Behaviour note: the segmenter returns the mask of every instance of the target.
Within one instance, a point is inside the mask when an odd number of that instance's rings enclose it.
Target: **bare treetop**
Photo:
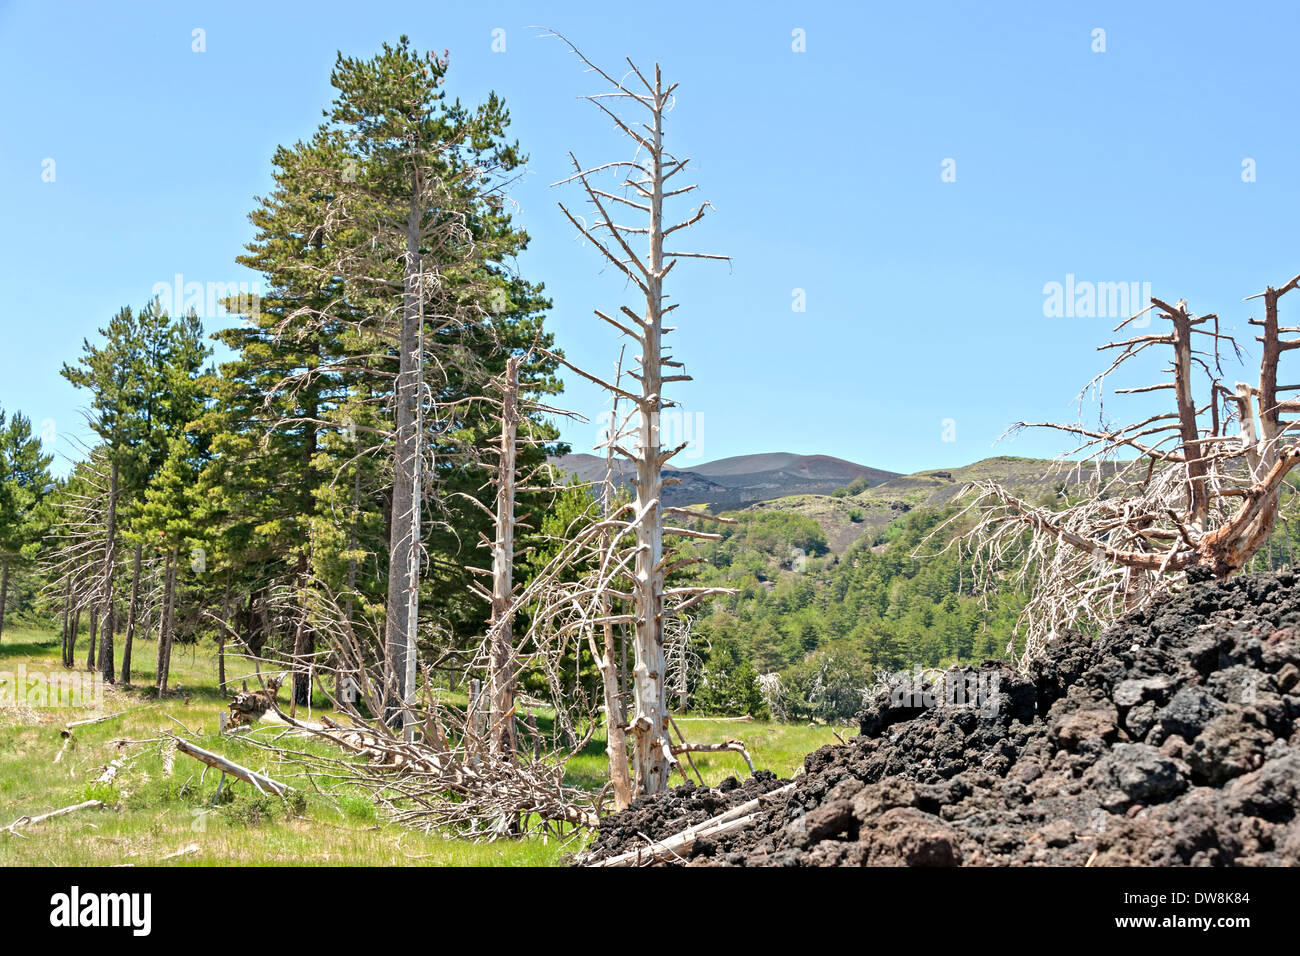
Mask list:
[[[1282,417],[1300,410],[1300,401],[1278,398],[1300,386],[1278,386],[1279,357],[1300,345],[1300,339],[1285,339],[1300,329],[1279,324],[1279,300],[1300,284],[1300,276],[1247,299],[1264,298],[1265,318],[1249,322],[1261,329],[1262,354],[1258,384],[1224,385],[1223,350],[1242,356],[1236,340],[1221,331],[1217,314],[1193,315],[1184,299],[1172,304],[1153,296],[1151,306],[1120,324],[1117,333],[1151,310],[1168,328],[1104,344],[1098,351],[1119,353],[1087,387],[1101,394],[1106,378],[1152,347],[1169,349],[1168,380],[1114,391],[1118,395],[1172,391],[1174,410],[1121,426],[1020,422],[1011,429],[1048,428],[1068,434],[1079,442],[1061,461],[1079,473],[1088,468],[1087,496],[1058,510],[1031,505],[995,481],[976,481],[969,490],[973,500],[958,517],[975,512],[980,519],[967,537],[989,583],[1015,558],[1021,559],[1018,577],[1032,592],[1021,623],[1031,656],[1057,631],[1076,622],[1104,624],[1117,612],[1139,606],[1187,573],[1227,577],[1246,566],[1275,528],[1288,475],[1300,460],[1300,443],[1293,435],[1300,422]]]

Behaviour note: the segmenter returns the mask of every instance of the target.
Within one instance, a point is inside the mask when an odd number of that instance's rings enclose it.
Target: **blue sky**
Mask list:
[[[697,380],[677,387],[698,446],[680,464],[768,450],[831,454],[899,472],[963,464],[993,454],[1053,455],[1064,447],[1047,433],[993,446],[1011,421],[1073,416],[1072,398],[1096,370],[1115,317],[1044,314],[1048,282],[1149,283],[1151,292],[1221,316],[1249,345],[1247,296],[1300,272],[1294,213],[1300,206],[1300,126],[1295,121],[1293,60],[1300,15],[1295,5],[951,3],[906,4],[686,3],[664,24],[610,3],[15,3],[0,4],[0,260],[5,292],[0,319],[0,405],[52,424],[60,451],[70,453],[84,400],[57,373],[119,306],[144,304],[156,283],[255,281],[233,261],[249,237],[253,197],[269,190],[273,148],[310,135],[332,95],[327,79],[337,50],[364,56],[406,32],[419,47],[451,51],[450,91],[471,103],[492,89],[504,96],[531,167],[513,195],[533,245],[517,264],[554,299],[551,326],[573,361],[600,372],[612,368],[619,339],[591,313],[631,300],[555,208],[577,194],[548,186],[565,175],[569,149],[589,164],[623,157],[624,145],[582,94],[598,89],[559,43],[528,28],[539,23],[559,29],[611,70],[628,54],[641,66],[658,60],[680,91],[667,136],[716,210],[691,236],[694,250],[730,254],[734,264],[685,263],[674,272],[675,352]],[[595,419],[603,399],[594,388],[573,380],[564,403]],[[596,425],[568,427],[575,451],[592,449]],[[505,52],[492,51],[495,29],[505,30]],[[205,52],[193,52],[193,30],[204,30]],[[1153,367],[1122,385],[1154,382]],[[1134,419],[1148,414],[1150,403],[1130,402]],[[1228,377],[1255,379],[1251,361]],[[792,309],[802,289],[807,311]]]

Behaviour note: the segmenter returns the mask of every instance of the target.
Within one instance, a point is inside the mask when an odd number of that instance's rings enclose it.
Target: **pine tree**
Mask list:
[[[170,317],[155,298],[137,313],[124,306],[100,332],[100,341],[83,340],[83,353],[76,365],[63,365],[62,376],[91,394],[91,427],[100,440],[108,471],[105,504],[103,512],[105,543],[91,628],[99,632],[98,658],[105,681],[116,679],[113,639],[117,624],[114,585],[118,567],[118,544],[124,528],[136,546],[132,569],[126,646],[123,657],[124,680],[129,681],[131,641],[134,635],[142,546],[134,526],[135,510],[149,481],[162,465],[171,442],[202,409],[202,389],[198,376],[209,352],[202,340],[202,325],[194,313],[181,317]]]
[[[0,408],[0,638],[3,637],[6,610],[8,606],[12,570],[31,561],[40,548],[43,535],[50,519],[44,500],[53,487],[49,469],[53,457],[43,453],[40,441],[32,433],[30,420],[20,412],[14,412],[7,422],[4,410]]]
[[[339,56],[331,79],[338,93],[325,122],[308,142],[276,150],[273,190],[250,216],[258,233],[240,262],[263,273],[269,290],[243,327],[220,333],[239,356],[221,369],[215,461],[209,480],[223,506],[224,550],[243,554],[244,586],[265,589],[276,576],[313,577],[349,594],[345,601],[387,608],[387,654],[396,696],[406,693],[408,608],[433,599],[450,632],[465,640],[480,632],[486,612],[467,595],[469,553],[486,519],[456,492],[484,499],[486,474],[476,462],[496,434],[492,413],[474,400],[511,355],[551,342],[541,328],[542,289],[512,273],[505,264],[527,244],[527,235],[513,225],[498,187],[524,157],[503,137],[510,117],[494,94],[475,110],[444,98],[446,60],[418,54],[404,38],[368,61]],[[524,394],[558,391],[553,362],[533,355],[519,370]],[[434,521],[420,533],[430,571],[414,576],[410,564],[412,519],[432,505]],[[419,502],[414,487],[417,408],[427,412]],[[530,444],[521,466],[536,463],[548,448]],[[296,654],[310,653],[313,638],[307,628]],[[410,584],[422,576],[416,603]],[[300,676],[294,694],[307,690]]]

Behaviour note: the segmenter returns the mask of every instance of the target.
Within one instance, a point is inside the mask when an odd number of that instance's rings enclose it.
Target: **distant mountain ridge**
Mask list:
[[[840,497],[800,494],[756,502],[745,509],[754,512],[790,512],[814,519],[821,525],[832,551],[841,554],[865,536],[869,540],[914,508],[942,509],[952,504],[971,482],[994,479],[1013,493],[1029,500],[1031,504],[1041,504],[1054,498],[1060,489],[1075,489],[1095,475],[1095,466],[1088,464],[1072,466],[1046,460],[997,455],[965,466],[928,470],[907,475],[897,475],[850,496]]]
[[[763,453],[732,457],[683,468],[665,468],[664,476],[676,482],[665,486],[665,504],[677,507],[704,504],[724,508],[738,508],[758,502],[798,494],[827,494],[861,478],[871,487],[901,476],[896,473],[824,455],[802,455],[790,453]],[[588,454],[571,454],[555,460],[553,464],[562,471],[576,474],[581,482],[602,481],[606,466],[605,458]],[[616,478],[620,485],[629,487],[632,468],[627,462],[615,460]]]

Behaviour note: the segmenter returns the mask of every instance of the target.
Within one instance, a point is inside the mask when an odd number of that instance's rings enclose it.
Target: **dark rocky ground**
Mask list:
[[[809,755],[792,793],[775,798],[746,829],[694,846],[689,865],[1300,865],[1300,583],[1292,572],[1195,583],[1113,626],[1094,641],[1078,635],[1061,637],[1025,676],[998,661],[951,673],[972,690],[996,691],[967,707],[881,693],[863,710],[860,735],[845,746],[827,746]],[[594,858],[646,845],[781,785],[774,776],[761,774],[741,785],[732,780],[716,789],[683,786],[606,819],[590,852]]]

